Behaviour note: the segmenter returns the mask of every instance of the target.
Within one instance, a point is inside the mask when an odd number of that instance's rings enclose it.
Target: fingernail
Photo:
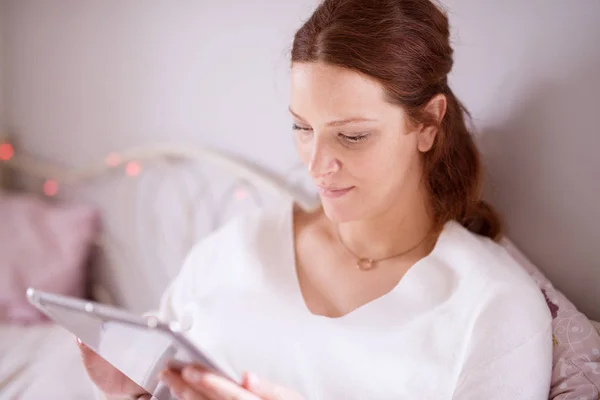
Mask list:
[[[197,369],[189,368],[184,368],[182,375],[184,379],[190,382],[198,382],[203,379],[202,378],[204,374],[198,370]]]
[[[169,374],[161,373],[159,375],[159,380],[163,381],[165,384],[169,385],[170,383],[170,377],[167,375]]]
[[[84,344],[83,343],[79,337],[76,337],[75,339],[77,344],[80,345]]]

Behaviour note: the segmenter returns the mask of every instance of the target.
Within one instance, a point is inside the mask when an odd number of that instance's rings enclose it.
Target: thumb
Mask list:
[[[242,386],[247,390],[258,396],[263,400],[303,400],[299,394],[290,389],[272,383],[263,378],[259,378],[257,375],[248,372],[244,376]]]

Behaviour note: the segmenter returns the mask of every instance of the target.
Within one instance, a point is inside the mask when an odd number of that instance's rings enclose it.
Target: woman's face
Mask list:
[[[386,101],[383,89],[375,80],[350,70],[321,63],[295,63],[291,71],[291,97],[290,108],[299,154],[318,188],[325,213],[330,219],[341,223],[378,216],[414,197],[419,190],[422,170],[419,147],[419,133],[411,131],[408,119],[403,109]]]

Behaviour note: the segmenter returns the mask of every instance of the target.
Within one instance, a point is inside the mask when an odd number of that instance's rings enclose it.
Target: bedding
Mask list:
[[[57,325],[48,323],[29,326],[25,326],[13,324],[0,324],[0,400],[22,400],[45,399],[78,400],[88,400],[97,398],[97,391],[87,376],[80,359],[79,351],[71,334]]]
[[[595,328],[600,335],[600,322],[596,321],[591,321],[592,324]]]
[[[553,344],[553,368],[550,395],[549,399],[556,400],[583,399],[600,399],[600,335],[598,330],[599,326],[591,321],[573,305],[525,255],[509,240],[504,240],[503,245],[511,255],[530,275],[537,283],[544,295],[552,316]]]
[[[8,192],[0,194],[0,285],[0,400],[60,399],[69,400],[87,400],[96,398],[96,390],[89,380],[81,363],[79,353],[71,334],[59,326],[51,323],[27,302],[25,291],[28,286],[72,296],[81,296],[85,295],[88,255],[96,234],[99,220],[97,212],[89,206],[64,202],[54,202],[31,195]]]
[[[85,295],[88,258],[98,227],[98,216],[95,210],[87,206],[62,202],[51,202],[31,194],[0,194],[0,255],[0,322],[10,322],[26,324],[36,323],[45,319],[43,315],[27,302],[25,294],[27,288],[32,286],[38,289],[81,298]]]

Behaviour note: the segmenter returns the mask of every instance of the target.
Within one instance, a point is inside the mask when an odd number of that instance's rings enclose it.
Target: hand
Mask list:
[[[161,379],[171,390],[174,396],[179,400],[302,400],[301,396],[290,389],[274,384],[251,373],[246,373],[241,386],[228,379],[197,366],[186,366],[181,373],[170,370],[163,371]]]
[[[108,395],[133,396],[144,394],[146,391],[101,357],[78,339],[75,339],[78,345],[81,353],[84,365],[90,378],[99,389]]]

